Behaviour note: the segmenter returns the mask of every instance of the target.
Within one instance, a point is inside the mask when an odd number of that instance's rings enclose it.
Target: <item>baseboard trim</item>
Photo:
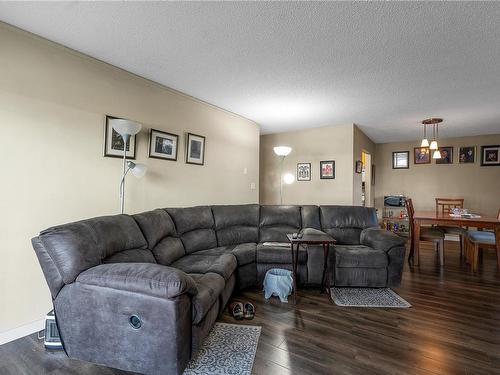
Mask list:
[[[26,336],[44,329],[45,323],[45,319],[41,319],[31,323],[21,326],[5,332],[0,333],[0,345],[2,345],[15,340]]]

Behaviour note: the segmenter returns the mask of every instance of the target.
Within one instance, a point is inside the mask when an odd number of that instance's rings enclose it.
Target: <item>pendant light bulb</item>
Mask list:
[[[421,143],[421,147],[425,147],[423,148],[429,147],[429,142],[427,138],[424,138]]]
[[[433,140],[430,144],[429,149],[432,150],[438,150],[438,144],[436,140]]]
[[[441,154],[439,150],[437,149],[436,149],[433,154],[432,158],[435,159],[441,159]]]

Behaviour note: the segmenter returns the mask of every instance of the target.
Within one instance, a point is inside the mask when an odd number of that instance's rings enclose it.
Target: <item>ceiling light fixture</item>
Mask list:
[[[433,159],[440,159],[441,155],[439,151],[438,140],[439,123],[440,125],[443,121],[443,118],[430,118],[422,121],[422,123],[424,126],[424,138],[421,143],[421,147],[429,147],[430,150],[434,152],[432,156]],[[433,129],[433,136],[432,140],[429,145],[428,139],[426,137],[426,125],[432,125]]]

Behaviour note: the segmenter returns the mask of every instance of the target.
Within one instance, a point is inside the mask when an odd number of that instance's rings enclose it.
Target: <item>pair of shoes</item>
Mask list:
[[[234,302],[229,305],[229,313],[237,320],[247,319],[250,320],[254,318],[255,314],[255,308],[253,304],[249,302],[245,302],[244,304],[240,302]]]

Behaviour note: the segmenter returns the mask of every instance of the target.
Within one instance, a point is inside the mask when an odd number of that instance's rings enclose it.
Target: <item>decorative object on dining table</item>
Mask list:
[[[175,161],[177,160],[178,140],[178,135],[154,129],[150,129],[149,148],[149,157],[154,158]]]
[[[297,166],[297,181],[311,181],[311,163],[298,163]]]
[[[204,165],[205,143],[205,137],[197,134],[187,133],[186,148],[186,164]]]
[[[453,164],[453,147],[449,146],[447,147],[440,147],[439,151],[440,151],[441,158],[436,159],[436,164]]]
[[[123,137],[113,128],[112,124],[113,120],[126,120],[116,117],[105,115],[105,129],[104,152],[104,156],[106,157],[123,158],[124,149],[123,145],[124,145]],[[126,143],[126,157],[130,160],[134,160],[136,155],[136,135],[134,134],[129,137]]]
[[[320,179],[335,179],[335,161],[333,160],[330,160],[326,161],[320,161]]]
[[[474,163],[475,161],[476,147],[474,146],[464,146],[459,148],[459,163],[463,164],[466,163]]]
[[[409,151],[395,151],[397,152],[392,152],[392,168],[395,169],[408,169],[409,167]]]
[[[430,164],[431,160],[430,153],[430,151],[428,147],[415,147],[414,150],[414,164]]]
[[[355,172],[359,174],[362,173],[362,165],[363,165],[361,160],[358,160],[356,161]]]
[[[500,145],[491,145],[489,146],[481,146],[481,166],[500,166]]]

